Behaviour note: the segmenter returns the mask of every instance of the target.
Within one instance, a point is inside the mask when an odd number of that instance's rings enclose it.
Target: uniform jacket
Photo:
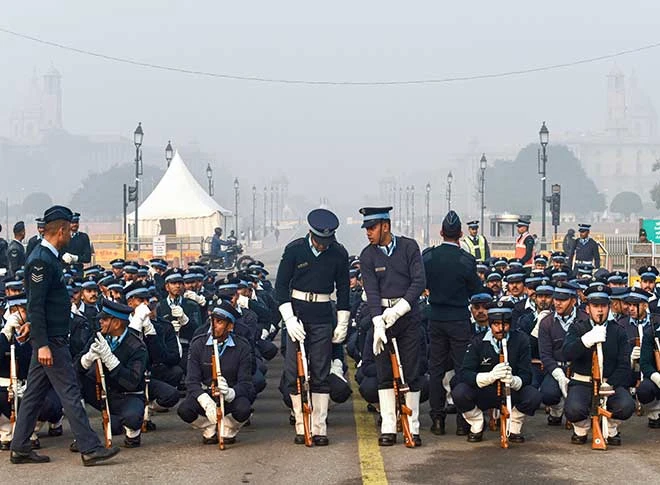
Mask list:
[[[9,243],[7,252],[8,268],[8,274],[12,276],[24,265],[25,261],[25,249],[22,243],[16,240],[13,240]]]
[[[594,261],[594,268],[600,268],[600,260],[599,247],[596,241],[588,237],[588,240],[583,244],[581,239],[576,239],[573,247],[573,251],[568,255],[571,266],[574,261]]]
[[[538,345],[541,361],[542,361],[545,373],[550,374],[558,367],[558,362],[566,362],[567,360],[563,351],[563,347],[566,334],[561,324],[556,317],[553,311],[540,322],[538,334]]]
[[[90,240],[87,234],[83,232],[78,232],[72,235],[70,242],[66,248],[62,250],[62,254],[67,253],[73,254],[78,256],[78,261],[74,266],[77,268],[81,268],[91,262],[91,245]]]
[[[25,252],[26,257],[29,256],[34,248],[39,245],[42,239],[43,238],[38,235],[33,235],[29,240],[27,244],[27,248]]]
[[[642,341],[640,364],[641,371],[647,380],[654,372],[660,372],[660,369],[656,367],[654,353],[658,348],[655,341],[655,338],[660,339],[660,325],[655,324],[653,327],[649,327],[644,334]]]
[[[183,311],[189,320],[188,324],[180,328],[179,337],[182,339],[190,341],[191,340],[196,329],[202,325],[201,311],[199,305],[194,301],[181,297],[177,297],[178,305],[182,307]],[[157,309],[157,316],[171,322],[171,308],[167,296],[159,301]]]

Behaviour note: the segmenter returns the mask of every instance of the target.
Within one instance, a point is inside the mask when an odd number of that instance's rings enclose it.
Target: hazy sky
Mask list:
[[[470,139],[477,138],[483,151],[496,153],[537,140],[540,122],[546,119],[552,133],[581,129],[600,129],[605,122],[606,76],[614,61],[507,78],[421,86],[361,87],[281,85],[205,78],[113,63],[33,43],[0,33],[0,111],[9,114],[35,67],[41,73],[53,63],[63,75],[65,128],[76,134],[131,134],[138,120],[143,122],[146,145],[164,146],[169,138],[181,144],[196,141],[239,175],[261,182],[276,174],[289,173],[292,193],[313,191],[340,198],[346,191],[345,180],[352,179],[351,190],[375,191],[379,174],[395,174],[403,184],[418,170],[446,173],[451,155],[466,150]],[[191,69],[246,75],[317,80],[399,80],[490,73],[570,61],[614,52],[660,41],[657,31],[660,3],[607,1],[504,2],[282,1],[243,2],[142,0],[103,2],[46,0],[22,2],[3,1],[1,26],[45,39],[116,56]],[[654,86],[660,85],[659,48],[615,61],[628,74],[635,69],[641,86],[655,100]],[[461,180],[455,180],[455,190],[461,190]]]

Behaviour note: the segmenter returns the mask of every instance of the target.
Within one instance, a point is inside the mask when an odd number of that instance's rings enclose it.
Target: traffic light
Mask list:
[[[560,210],[561,190],[561,186],[558,184],[553,184],[552,187],[551,203],[552,225],[556,227],[560,225]]]
[[[135,186],[129,186],[128,189],[128,200],[129,202],[133,202],[136,201],[137,197],[137,190]]]

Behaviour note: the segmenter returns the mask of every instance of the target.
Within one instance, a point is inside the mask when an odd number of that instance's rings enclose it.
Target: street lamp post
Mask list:
[[[235,237],[239,238],[238,237],[238,229],[239,207],[239,183],[238,178],[235,178],[234,182],[235,198],[235,212],[234,231]]]
[[[267,205],[268,199],[267,192],[267,188],[268,187],[264,186],[263,195],[263,238],[265,239],[266,236],[268,231],[267,230]]]
[[[481,208],[480,223],[484,229],[487,226],[484,220],[485,202],[485,171],[487,167],[487,160],[484,152],[480,160],[480,169],[481,173],[480,182],[480,187],[479,191],[481,196]]]
[[[173,157],[173,149],[171,145],[171,140],[169,140],[165,150],[165,156],[167,163],[167,167],[169,168],[171,162]]]
[[[546,149],[549,139],[549,132],[544,120],[539,132],[540,143],[542,147],[542,156],[539,165],[539,174],[541,175],[542,187],[542,225],[541,246],[542,250],[546,248],[546,201],[547,203],[546,194],[546,174],[547,154]]]
[[[447,193],[448,211],[451,211],[451,188],[453,180],[453,175],[451,171],[450,171],[447,176]]]
[[[275,186],[276,195],[275,200],[275,220],[276,218],[275,227],[279,226],[279,221],[280,199],[280,192],[281,192],[279,183],[278,182]]]
[[[271,225],[274,229],[274,202],[274,187],[275,186],[271,185],[270,202],[270,217]]]
[[[405,235],[409,235],[410,224],[409,220],[410,216],[410,186],[406,186],[406,196],[405,203],[406,207],[405,222]]]
[[[208,181],[208,192],[211,197],[214,195],[213,172],[210,162],[207,164],[206,173]],[[234,183],[237,184],[237,181]]]
[[[257,190],[256,185],[253,185],[252,190],[252,230],[252,234],[251,238],[254,239],[256,238],[256,204]]]
[[[415,238],[415,188],[413,184],[411,187],[411,227],[412,225],[411,232],[411,236],[414,240]]]
[[[430,183],[426,183],[426,220],[425,237],[424,241],[425,247],[430,247],[430,194],[431,188]]]
[[[140,121],[134,133],[134,144],[136,148],[135,167],[135,216],[134,220],[135,224],[134,229],[134,234],[137,246],[137,250],[139,251],[138,235],[138,225],[139,189],[139,178],[142,173],[142,160],[140,148],[143,142],[143,132]]]

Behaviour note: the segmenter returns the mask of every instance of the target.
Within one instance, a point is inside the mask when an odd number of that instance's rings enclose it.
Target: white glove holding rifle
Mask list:
[[[306,335],[303,324],[294,314],[291,302],[287,302],[279,306],[279,310],[283,320],[285,322],[287,333],[293,342],[304,342]]]

